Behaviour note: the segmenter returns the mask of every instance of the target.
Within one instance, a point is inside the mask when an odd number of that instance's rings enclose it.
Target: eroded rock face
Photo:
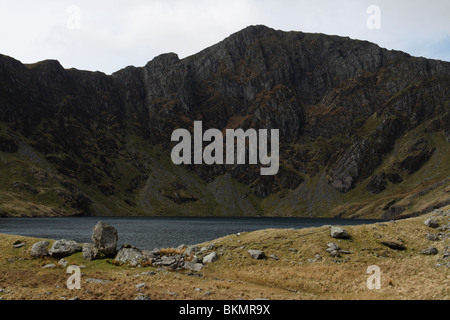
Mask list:
[[[46,174],[36,174],[37,178],[57,181],[62,187],[51,191],[60,202],[71,209],[53,214],[92,214],[113,212],[116,202],[106,200],[122,194],[118,185],[122,185],[122,171],[138,170],[136,176],[128,177],[127,191],[138,193],[144,189],[149,194],[160,192],[152,200],[168,206],[179,214],[184,214],[185,204],[217,197],[208,191],[183,193],[183,188],[170,188],[170,193],[164,192],[165,185],[152,189],[144,182],[154,177],[148,168],[149,163],[158,168],[157,177],[171,176],[158,165],[158,156],[138,150],[127,142],[132,134],[138,145],[144,142],[159,146],[166,153],[172,148],[171,135],[176,128],[192,129],[193,120],[202,119],[205,128],[280,129],[280,173],[274,177],[260,177],[258,166],[189,166],[187,171],[210,183],[227,174],[235,181],[244,184],[258,199],[265,199],[279,192],[295,190],[309,177],[324,174],[333,188],[343,193],[349,192],[366,179],[375,179],[374,192],[383,189],[383,181],[373,175],[399,139],[412,130],[424,124],[428,132],[440,132],[449,137],[449,114],[446,102],[450,94],[449,87],[450,63],[411,57],[405,53],[383,49],[372,43],[327,35],[277,31],[263,26],[251,26],[234,34],[219,43],[182,60],[175,53],[165,54],[155,58],[144,67],[128,67],[110,75],[97,72],[66,70],[56,61],[49,60],[26,66],[12,58],[0,55],[0,119],[15,136],[0,135],[0,151],[14,153],[19,151],[34,159],[43,159],[53,169],[40,168]],[[434,154],[434,146],[420,143],[397,158],[394,167],[397,176],[385,176],[391,183],[401,183],[402,177],[420,169]],[[154,210],[148,201],[119,200],[131,214],[137,209]],[[95,186],[101,194],[101,202],[92,195],[83,194],[86,185]],[[193,179],[186,179],[180,185],[186,184]],[[209,207],[217,206],[218,200]]]

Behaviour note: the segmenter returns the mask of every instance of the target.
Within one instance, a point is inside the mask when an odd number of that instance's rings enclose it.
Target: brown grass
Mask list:
[[[201,271],[202,277],[193,277],[184,272],[169,272],[147,266],[140,268],[128,268],[124,266],[114,266],[104,260],[85,262],[78,253],[68,258],[70,264],[84,265],[82,278],[82,290],[69,291],[65,284],[67,279],[66,268],[42,269],[42,264],[57,263],[52,258],[7,261],[12,258],[28,258],[30,248],[35,239],[0,234],[0,288],[5,289],[9,292],[0,294],[5,299],[58,299],[75,297],[92,300],[113,300],[134,299],[138,293],[148,294],[153,300],[199,300],[203,299],[226,300],[264,298],[278,300],[305,300],[330,299],[357,300],[361,299],[376,300],[396,299],[405,300],[450,300],[449,267],[437,267],[446,246],[450,245],[447,231],[447,237],[437,242],[431,242],[424,237],[429,232],[439,232],[425,226],[423,222],[430,214],[417,218],[367,225],[344,227],[353,236],[348,240],[335,240],[330,237],[328,227],[294,230],[264,230],[236,235],[232,235],[199,245],[199,247],[215,243],[215,250],[219,255],[219,261],[204,267]],[[381,268],[381,290],[370,291],[365,284],[369,276],[366,271],[372,264]],[[342,249],[354,252],[336,260],[325,251],[329,242],[337,242]],[[389,241],[403,242],[408,250],[401,252],[395,251],[383,246],[380,241]],[[264,250],[268,258],[264,260],[254,260],[246,253],[250,249]],[[420,253],[423,249],[435,246],[440,251],[438,256],[425,256]],[[88,278],[103,279],[113,281],[107,284],[89,283],[83,280]],[[28,243],[22,249],[12,249],[12,244],[16,239]],[[184,250],[167,248],[162,250],[161,254],[182,254]],[[135,284],[146,282],[146,288],[137,290]],[[143,271],[155,271],[155,276],[143,275]],[[440,217],[442,223],[449,223],[450,217]],[[269,255],[276,255],[280,260],[273,260]],[[318,253],[322,260],[314,261]],[[293,247],[296,251],[288,250]]]

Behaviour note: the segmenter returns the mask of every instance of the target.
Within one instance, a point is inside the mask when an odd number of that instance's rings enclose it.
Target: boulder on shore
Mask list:
[[[48,256],[48,251],[47,249],[50,243],[47,241],[41,241],[34,243],[31,249],[30,255],[34,258],[41,258],[45,256]]]
[[[135,248],[121,248],[116,256],[114,262],[120,264],[120,265],[125,264],[129,265],[127,266],[135,267],[146,260],[143,254],[139,249]]]
[[[64,240],[59,240],[54,242],[51,248],[48,252],[51,257],[60,259],[63,258],[67,257],[77,252],[81,252],[82,250],[81,246],[76,242],[72,240],[66,240],[62,239]]]
[[[92,241],[96,248],[101,252],[107,256],[113,256],[116,254],[116,250],[118,239],[118,233],[115,228],[100,221],[96,225],[93,229],[92,234]]]

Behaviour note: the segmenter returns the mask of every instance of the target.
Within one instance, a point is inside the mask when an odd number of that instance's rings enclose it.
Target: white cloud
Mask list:
[[[22,0],[11,1],[0,0],[0,53],[10,55],[24,62],[33,62],[50,58],[57,59],[67,68],[75,67],[80,69],[99,70],[110,73],[129,65],[142,66],[153,57],[166,52],[176,52],[181,57],[186,57],[220,41],[231,34],[249,25],[263,24],[276,29],[333,34],[371,41],[390,49],[404,50],[411,54],[450,60],[450,23],[448,17],[450,2],[437,0],[420,1],[356,0],[226,0],[127,0],[44,0],[40,1]],[[370,4],[377,4],[381,9],[382,30],[369,30],[366,25],[368,16],[366,10]],[[80,30],[71,30],[66,26],[70,15],[66,9],[71,5],[77,5],[81,11]]]

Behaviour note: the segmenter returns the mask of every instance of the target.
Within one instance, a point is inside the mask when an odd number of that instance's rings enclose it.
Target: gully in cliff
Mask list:
[[[270,139],[270,153],[268,149],[268,129],[262,129],[258,130],[252,129],[245,131],[242,129],[227,129],[225,138],[226,162],[227,165],[242,165],[246,164],[246,142],[248,139],[248,164],[257,165],[259,161],[262,166],[260,171],[263,176],[277,175],[279,168],[279,129],[272,129]],[[205,164],[210,165],[216,164],[220,165],[224,164],[224,138],[221,130],[215,129],[210,129],[203,133],[203,126],[201,121],[194,121],[194,128],[193,149],[194,151],[193,162],[197,165]],[[171,156],[173,163],[177,165],[185,164],[189,165],[192,164],[192,137],[190,132],[185,129],[177,129],[173,133],[171,138],[172,142],[180,142],[173,148]],[[210,144],[203,149],[203,142],[211,142]]]

